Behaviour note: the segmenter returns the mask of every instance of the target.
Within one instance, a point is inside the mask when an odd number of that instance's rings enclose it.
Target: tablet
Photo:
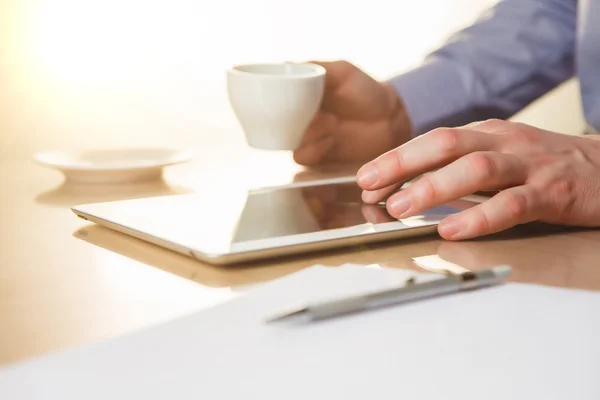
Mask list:
[[[174,195],[80,205],[71,208],[75,214],[82,218],[211,264],[224,265],[321,250],[428,235],[436,233],[438,223],[447,216],[461,211],[477,203],[461,200],[436,207],[409,218],[399,220],[389,216],[384,204],[368,205],[361,201],[361,190],[354,181],[346,181],[271,188],[250,191],[232,189],[221,192],[208,189],[202,193]]]

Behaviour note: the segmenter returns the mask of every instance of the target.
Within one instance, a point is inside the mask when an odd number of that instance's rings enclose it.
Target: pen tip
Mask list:
[[[306,307],[301,307],[284,313],[280,313],[271,317],[266,319],[266,323],[271,323],[285,320],[298,316],[303,315],[306,311]]]

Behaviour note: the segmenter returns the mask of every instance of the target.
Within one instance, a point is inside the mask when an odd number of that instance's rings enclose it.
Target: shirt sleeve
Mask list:
[[[577,0],[503,0],[479,17],[473,25],[456,33],[440,48],[429,54],[422,65],[390,80],[404,102],[413,125],[413,135],[419,135],[439,126],[455,126],[490,118],[508,118],[573,75],[575,70],[574,60],[577,18]]]

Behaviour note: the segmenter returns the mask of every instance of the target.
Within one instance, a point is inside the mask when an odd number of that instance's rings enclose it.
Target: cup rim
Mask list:
[[[323,76],[326,74],[325,68],[318,64],[306,62],[307,63],[280,62],[282,63],[274,62],[257,62],[255,63],[245,63],[235,64],[228,69],[229,74],[242,76],[253,77],[264,79],[300,79],[313,78]],[[240,68],[253,66],[254,67],[258,67],[262,66],[266,67],[273,66],[282,66],[285,65],[299,65],[313,67],[313,71],[302,73],[285,75],[287,74],[271,74],[239,70]]]

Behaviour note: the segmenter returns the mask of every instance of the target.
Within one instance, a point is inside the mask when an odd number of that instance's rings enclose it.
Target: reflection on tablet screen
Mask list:
[[[354,183],[344,183],[317,186],[257,191],[249,194],[245,205],[238,222],[232,242],[239,242],[283,236],[317,232],[327,230],[351,227],[366,224],[380,224],[399,221],[387,212],[384,204],[374,205],[365,204],[361,199],[362,190]],[[430,209],[411,219],[415,221],[416,225],[424,224],[428,218],[440,219],[447,215],[456,213],[465,208],[460,204],[451,203]]]

